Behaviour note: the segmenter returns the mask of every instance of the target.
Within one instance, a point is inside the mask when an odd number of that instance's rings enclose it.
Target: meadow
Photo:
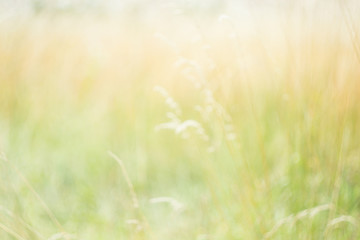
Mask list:
[[[226,239],[360,239],[360,48],[358,16],[360,6],[353,1],[313,1],[280,1],[275,4],[258,1],[250,4],[245,12],[239,5],[214,6],[208,9],[193,6],[181,7],[156,1],[142,9],[133,6],[125,15],[69,10],[44,9],[2,17],[0,25],[0,239],[39,240],[72,239],[86,240],[111,239],[155,240],[166,239],[221,240]]]

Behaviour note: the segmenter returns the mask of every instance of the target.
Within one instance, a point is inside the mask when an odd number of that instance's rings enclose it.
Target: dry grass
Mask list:
[[[319,1],[311,7],[300,1],[269,6],[263,3],[258,6],[249,3],[248,9],[239,17],[230,3],[218,13],[196,10],[170,11],[157,2],[146,15],[120,17],[109,15],[45,12],[29,16],[1,18],[0,27],[0,149],[9,160],[0,162],[0,204],[3,210],[0,214],[0,239],[288,239],[358,239],[359,210],[360,72],[358,29],[355,3],[347,3]]]

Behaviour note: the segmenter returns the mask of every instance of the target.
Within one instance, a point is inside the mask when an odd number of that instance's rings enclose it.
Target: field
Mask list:
[[[111,239],[155,240],[172,239],[214,240],[233,239],[360,239],[360,27],[358,14],[360,7],[355,1],[320,1],[279,1],[275,4],[259,1],[248,1],[245,8],[231,1],[206,8],[201,5],[179,5],[156,1],[143,7],[132,5],[124,15],[91,9],[85,12],[70,8],[59,9],[39,4],[29,10],[11,15],[1,12],[0,28],[0,239],[39,240],[72,239],[86,240]]]

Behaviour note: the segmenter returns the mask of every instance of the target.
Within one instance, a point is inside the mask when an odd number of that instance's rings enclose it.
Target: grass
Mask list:
[[[360,159],[360,104],[360,62],[357,54],[359,47],[355,11],[358,5],[319,2],[311,8],[298,2],[288,6],[278,6],[263,15],[260,8],[250,8],[246,22],[231,12],[231,6],[226,10],[228,15],[186,11],[181,15],[170,15],[168,10],[146,17],[135,16],[119,17],[103,15],[45,12],[23,17],[11,17],[0,22],[0,150],[2,154],[0,165],[0,239],[196,239],[359,239]]]

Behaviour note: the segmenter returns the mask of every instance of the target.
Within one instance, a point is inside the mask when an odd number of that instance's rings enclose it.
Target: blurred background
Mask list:
[[[317,0],[295,1],[240,0],[110,1],[85,0],[80,1],[0,0],[0,239],[193,239],[358,239],[360,215],[360,98],[360,4],[356,1]]]

